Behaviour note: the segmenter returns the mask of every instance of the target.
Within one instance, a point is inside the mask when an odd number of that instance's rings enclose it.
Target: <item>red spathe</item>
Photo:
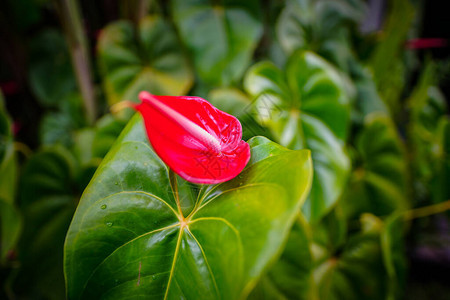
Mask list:
[[[138,95],[142,102],[134,107],[143,115],[148,138],[153,148],[162,160],[177,174],[188,181],[200,184],[214,184],[230,180],[239,174],[250,160],[250,149],[248,144],[242,140],[242,128],[240,123],[235,117],[217,109],[204,99],[198,97],[182,96],[156,96],[144,91]]]

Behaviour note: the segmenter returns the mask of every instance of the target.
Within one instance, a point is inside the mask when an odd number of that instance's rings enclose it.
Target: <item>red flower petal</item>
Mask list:
[[[144,91],[139,94],[141,104],[134,106],[143,116],[148,137],[153,148],[162,160],[177,174],[190,182],[202,184],[211,184],[223,182],[232,179],[241,172],[250,159],[250,149],[248,144],[242,140],[242,127],[238,120],[234,117],[213,107],[210,103],[200,97],[180,96],[156,96]]]

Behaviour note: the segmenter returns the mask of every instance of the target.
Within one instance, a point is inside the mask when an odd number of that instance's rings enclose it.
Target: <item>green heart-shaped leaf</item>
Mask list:
[[[311,195],[304,208],[305,216],[311,220],[317,220],[322,216],[335,204],[345,185],[350,165],[343,146],[346,139],[349,123],[349,105],[352,89],[348,81],[329,64],[318,56],[310,52],[297,52],[290,59],[286,67],[286,75],[270,62],[262,62],[257,64],[250,69],[245,79],[245,88],[255,99],[253,104],[261,123],[269,127],[279,143],[292,149],[311,148],[315,171]]]
[[[166,167],[149,146],[140,116],[135,117],[126,128],[99,168],[83,195],[67,235],[65,250],[65,268],[69,299],[119,299],[125,297],[135,299],[142,297],[164,299],[236,299],[249,293],[263,270],[278,254],[298,210],[306,196],[312,180],[312,167],[308,151],[291,151],[260,137],[249,140],[253,159],[238,177],[222,184],[198,186],[171,175]]]
[[[123,100],[137,101],[137,95],[142,89],[154,94],[171,95],[179,95],[187,93],[191,86],[193,80],[191,72],[175,33],[168,23],[157,17],[147,17],[142,20],[136,30],[131,22],[119,21],[108,26],[103,30],[99,40],[98,49],[100,68],[103,76],[104,84],[109,103],[113,104]]]
[[[259,5],[257,0],[235,1],[221,0],[217,1],[201,0],[174,0],[171,7],[174,19],[183,40],[192,54],[196,70],[201,80],[208,84],[216,86],[227,86],[240,80],[251,60],[253,52],[262,34],[263,30],[258,13]]]

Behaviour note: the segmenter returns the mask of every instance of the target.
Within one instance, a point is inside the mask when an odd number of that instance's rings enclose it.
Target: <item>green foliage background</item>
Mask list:
[[[21,42],[26,52],[23,80],[33,105],[21,98],[21,110],[8,113],[14,94],[0,95],[0,299],[125,299],[251,299],[423,299],[431,298],[427,290],[411,293],[408,262],[416,244],[428,246],[427,241],[449,251],[420,230],[438,219],[447,224],[450,195],[450,122],[446,99],[440,90],[436,63],[404,48],[406,39],[413,38],[420,20],[418,1],[401,0],[387,1],[386,16],[379,32],[362,33],[360,29],[368,13],[365,0],[174,0],[166,1],[146,0],[120,1],[107,5],[74,1],[10,0],[0,16],[12,21],[11,35],[28,37]],[[137,95],[142,89],[158,95],[194,95],[203,97],[219,108],[236,116],[242,123],[244,137],[252,147],[252,160],[242,174],[230,182],[209,187],[193,185],[171,175],[149,146],[139,117],[125,111],[110,113],[109,109],[122,100],[138,101]],[[92,122],[80,79],[79,68],[86,65],[94,77],[90,84],[98,113]],[[27,134],[12,132],[30,113],[39,120]],[[79,45],[72,38],[80,34],[87,40],[84,63],[73,59]],[[50,15],[64,23],[74,17],[83,30],[47,20]],[[181,216],[192,216],[189,229],[177,223]],[[7,68],[1,68],[0,76],[8,78]]]

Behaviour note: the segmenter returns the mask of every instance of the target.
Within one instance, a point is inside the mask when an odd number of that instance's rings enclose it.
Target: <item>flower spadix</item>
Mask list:
[[[198,97],[182,96],[156,96],[144,91],[138,95],[142,102],[134,107],[142,114],[150,143],[157,154],[173,171],[183,178],[191,182],[201,184],[211,184],[223,182],[232,179],[240,173],[250,159],[250,149],[248,144],[242,140],[242,127],[237,118],[217,109],[204,99]]]

